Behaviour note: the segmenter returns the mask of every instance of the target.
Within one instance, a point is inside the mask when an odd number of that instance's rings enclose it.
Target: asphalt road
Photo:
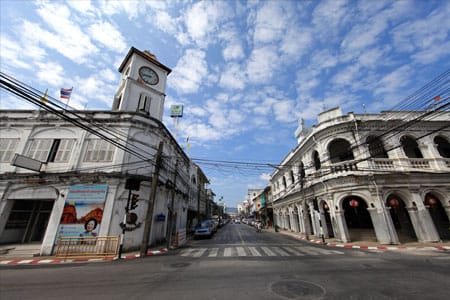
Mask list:
[[[243,224],[229,224],[219,230],[212,239],[192,240],[187,246],[164,255],[128,260],[82,264],[22,266],[0,266],[0,299],[209,299],[387,299],[448,299],[450,295],[448,287],[450,280],[450,253],[431,251],[375,251],[329,247],[296,240],[288,236],[269,232],[257,233],[253,228]]]

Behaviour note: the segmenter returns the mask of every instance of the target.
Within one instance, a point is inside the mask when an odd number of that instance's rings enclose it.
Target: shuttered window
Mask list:
[[[0,139],[0,162],[4,162],[8,163],[11,162],[14,156],[19,140],[20,139]]]
[[[40,161],[44,162],[65,163],[69,161],[71,153],[75,143],[75,139],[34,139],[31,143],[27,156]]]
[[[111,144],[106,141],[98,139],[92,139],[87,142],[86,152],[84,158],[83,162],[111,162],[113,159],[115,147]]]

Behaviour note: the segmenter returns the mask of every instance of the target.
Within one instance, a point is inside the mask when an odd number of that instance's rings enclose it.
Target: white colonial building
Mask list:
[[[52,110],[50,98],[41,110],[0,110],[0,244],[37,242],[42,244],[40,254],[47,255],[54,251],[55,242],[60,235],[78,235],[77,230],[88,231],[84,222],[95,217],[97,225],[95,234],[101,236],[116,236],[121,234],[127,202],[133,194],[140,199],[133,211],[138,217],[128,225],[123,245],[125,250],[138,249],[142,243],[148,206],[153,203],[148,246],[168,239],[168,228],[172,227],[174,236],[184,231],[188,223],[199,217],[199,207],[205,214],[206,191],[207,178],[198,166],[194,165],[162,122],[164,107],[166,80],[171,70],[162,64],[151,53],[131,48],[119,69],[122,75],[111,110],[97,111]],[[16,156],[27,162],[38,162],[39,168],[34,171],[11,164]],[[130,183],[141,183],[130,190],[126,183],[131,178]],[[156,193],[152,195],[152,183],[156,179]],[[37,99],[34,95],[25,93],[25,99]],[[162,154],[157,155],[161,144]],[[155,202],[150,201],[154,195]]]
[[[450,213],[450,111],[434,113],[429,111],[387,111],[376,114],[358,114],[350,113],[343,115],[340,108],[334,108],[318,115],[318,124],[310,128],[304,128],[302,121],[297,132],[298,144],[281,162],[281,167],[272,174],[270,183],[273,199],[274,221],[279,228],[319,237],[323,234],[324,238],[334,238],[343,242],[358,241],[376,241],[382,244],[397,244],[414,241],[427,242],[437,242],[450,239],[449,217]]]

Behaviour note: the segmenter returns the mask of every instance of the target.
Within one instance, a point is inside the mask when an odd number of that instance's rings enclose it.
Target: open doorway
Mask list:
[[[367,209],[368,207],[366,203],[362,198],[355,196],[349,196],[343,200],[343,208],[345,212],[345,219],[349,233],[351,241],[377,241],[371,217],[369,212]]]
[[[7,221],[2,235],[0,239],[0,243],[6,244],[7,243],[23,243],[40,242],[43,240],[52,210],[54,201],[36,200],[15,200]]]

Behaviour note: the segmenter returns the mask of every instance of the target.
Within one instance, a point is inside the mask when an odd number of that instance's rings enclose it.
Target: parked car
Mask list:
[[[213,226],[214,226],[212,221],[210,220],[204,220],[206,221],[202,221],[195,229],[194,234],[194,238],[205,237],[211,238],[214,232]]]

